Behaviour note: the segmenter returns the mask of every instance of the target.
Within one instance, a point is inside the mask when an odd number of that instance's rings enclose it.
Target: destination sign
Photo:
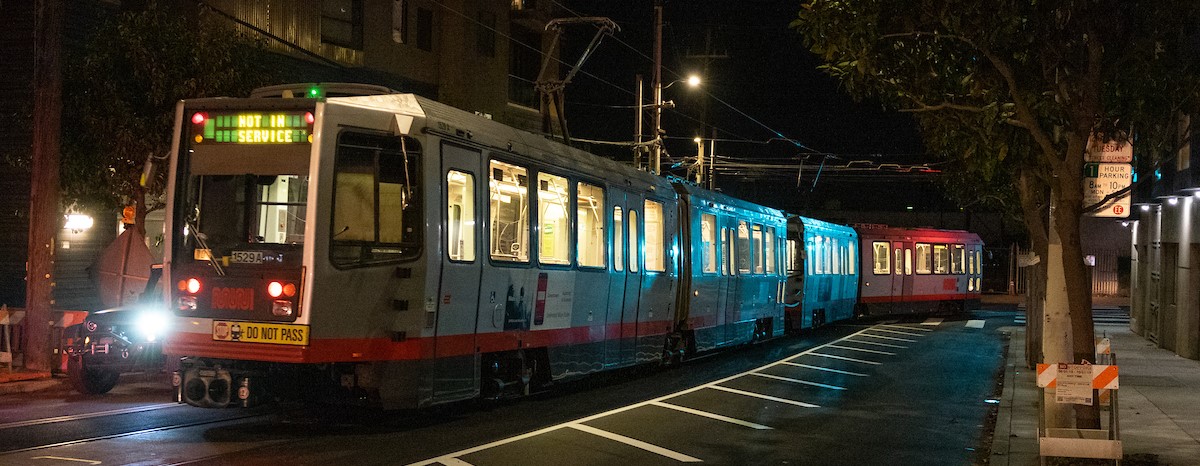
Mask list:
[[[193,125],[193,141],[198,144],[306,144],[311,143],[313,124],[312,112],[302,111],[268,112],[195,112],[190,118]]]

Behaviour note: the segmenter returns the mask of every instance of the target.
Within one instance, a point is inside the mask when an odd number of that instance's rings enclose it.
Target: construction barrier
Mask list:
[[[1046,426],[1044,405],[1039,411],[1039,425],[1038,434],[1040,459],[1044,466],[1047,457],[1053,456],[1079,458],[1112,459],[1119,465],[1124,453],[1120,437],[1117,390],[1119,386],[1119,367],[1112,364],[1037,364],[1037,385],[1045,390],[1054,390],[1056,403],[1099,405],[1109,413],[1107,426],[1103,421],[1100,429],[1055,428]],[[1104,357],[1097,359],[1115,363],[1116,356],[1107,345],[1103,348],[1098,345],[1098,350],[1104,349]],[[1042,396],[1041,401],[1045,404],[1047,397]],[[1093,393],[1098,393],[1094,399]]]

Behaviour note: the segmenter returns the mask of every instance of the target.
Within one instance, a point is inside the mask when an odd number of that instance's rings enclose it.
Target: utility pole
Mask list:
[[[35,13],[33,148],[32,155],[28,247],[24,366],[29,369],[47,371],[51,368],[49,346],[51,311],[53,304],[55,236],[61,221],[59,210],[59,169],[62,101],[60,60],[62,44],[64,0],[36,0]]]
[[[656,175],[660,173],[662,148],[661,116],[662,112],[662,87],[661,76],[662,54],[662,0],[656,0],[655,7],[655,18],[654,31],[655,35],[654,50],[653,99],[654,112],[653,123],[654,129],[650,172]]]
[[[643,77],[640,73],[636,75],[637,87],[637,103],[635,106],[636,117],[635,122],[634,143],[633,152],[635,169],[641,170],[643,162],[642,132],[644,128],[643,119],[644,112]]]

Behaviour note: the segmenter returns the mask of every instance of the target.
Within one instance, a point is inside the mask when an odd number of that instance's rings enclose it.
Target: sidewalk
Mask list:
[[[1096,325],[1096,334],[1105,334],[1111,339],[1120,372],[1119,404],[1120,432],[1126,460],[1133,464],[1173,465],[1177,466],[1200,465],[1200,361],[1190,360],[1158,348],[1124,326]],[[1011,336],[1005,367],[1005,379],[989,464],[1022,466],[1039,464],[1037,435],[1038,417],[1038,401],[1042,391],[1036,386],[1035,371],[1025,368],[1025,327],[1005,327]]]
[[[26,393],[45,390],[54,388],[63,387],[65,382],[65,378],[53,377],[49,372],[39,371],[31,371],[19,369],[11,372],[4,370],[0,370],[0,396],[9,394],[20,393]]]

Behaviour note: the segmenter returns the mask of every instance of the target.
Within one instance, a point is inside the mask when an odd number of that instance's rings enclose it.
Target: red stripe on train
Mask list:
[[[860,302],[867,304],[876,303],[901,302],[949,301],[955,301],[973,299],[980,299],[981,295],[976,293],[968,294],[939,294],[906,296],[864,296],[860,297]]]

